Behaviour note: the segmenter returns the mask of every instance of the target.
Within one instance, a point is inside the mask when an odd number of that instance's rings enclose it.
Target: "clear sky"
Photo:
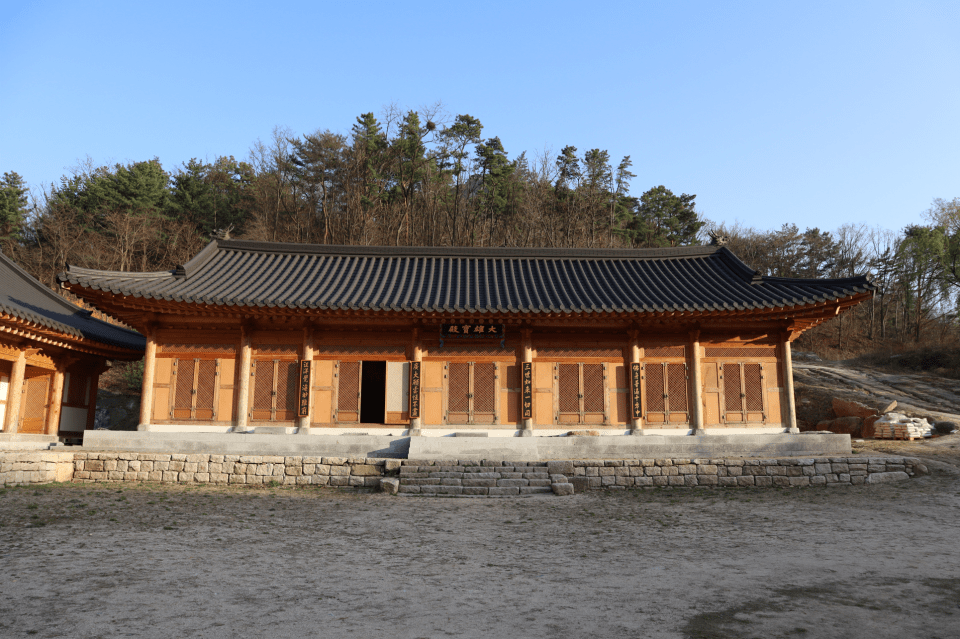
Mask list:
[[[705,2],[520,2],[246,2],[0,1],[0,172],[18,171],[32,187],[55,182],[87,155],[98,165],[158,158],[169,171],[191,158],[246,157],[256,139],[268,140],[277,125],[300,135],[325,128],[347,134],[357,115],[393,104],[408,110],[441,101],[450,117],[466,112],[482,120],[485,137],[499,136],[511,157],[549,152],[554,158],[565,145],[609,150],[614,166],[624,154],[633,156],[634,195],[661,183],[675,192],[694,193],[706,218],[768,229],[788,222],[830,230],[845,222],[864,222],[896,229],[919,220],[934,198],[960,197],[960,3],[953,1]]]

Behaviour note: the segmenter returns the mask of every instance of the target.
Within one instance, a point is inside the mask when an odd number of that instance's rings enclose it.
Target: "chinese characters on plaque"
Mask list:
[[[303,360],[300,364],[299,404],[298,416],[305,417],[309,415],[309,401],[311,370],[310,366],[311,362],[308,360]]]
[[[532,363],[524,362],[522,365],[522,391],[521,395],[522,401],[522,419],[532,419]]]
[[[638,419],[642,417],[641,396],[641,363],[632,363],[631,368],[632,414],[634,419]]]
[[[420,407],[421,367],[421,362],[410,362],[410,385],[409,408],[409,419],[420,418]]]
[[[444,341],[450,339],[458,340],[461,339],[498,339],[501,343],[501,348],[504,348],[505,331],[504,324],[457,323],[458,324],[442,324],[440,332],[440,347],[444,347]]]

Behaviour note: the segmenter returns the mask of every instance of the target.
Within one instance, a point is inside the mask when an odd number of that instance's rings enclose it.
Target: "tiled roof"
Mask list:
[[[875,290],[866,276],[840,279],[796,279],[761,277],[724,247],[696,247],[635,250],[432,248],[338,246],[268,243],[225,240],[212,242],[187,264],[172,271],[145,273],[108,272],[71,267],[59,277],[72,285],[129,296],[188,303],[235,306],[459,313],[578,313],[742,310],[808,306]]]
[[[78,307],[47,288],[0,252],[0,311],[24,320],[75,338],[84,338],[104,344],[132,350],[142,351],[145,347],[145,338],[135,331],[112,325],[92,317],[91,312]]]

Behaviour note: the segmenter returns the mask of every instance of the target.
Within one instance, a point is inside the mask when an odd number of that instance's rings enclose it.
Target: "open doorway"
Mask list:
[[[360,417],[360,423],[366,423],[381,424],[385,423],[386,362],[380,361],[363,361],[362,366],[362,379]]]

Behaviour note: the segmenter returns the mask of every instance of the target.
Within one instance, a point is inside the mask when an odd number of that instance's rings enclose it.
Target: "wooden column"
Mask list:
[[[236,398],[236,418],[235,430],[245,431],[249,423],[249,398],[252,356],[252,343],[250,327],[243,325],[241,329],[241,345]]]
[[[309,391],[309,395],[307,415],[299,418],[298,434],[309,434],[312,419],[313,405],[313,375],[314,341],[314,332],[312,327],[308,326],[304,328],[303,345],[303,361],[309,362],[311,378],[308,385]],[[297,385],[299,390],[303,380]]]
[[[142,386],[140,420],[138,431],[147,431],[152,420],[156,364],[156,352],[157,348],[156,335],[156,326],[147,326]]]
[[[783,342],[783,357],[782,361],[784,382],[787,404],[787,428],[789,433],[798,433],[800,432],[797,424],[792,366],[792,355],[790,338],[790,334],[785,334]]]
[[[52,386],[49,396],[50,397],[47,415],[47,422],[45,426],[44,433],[48,435],[57,435],[59,430],[59,425],[63,398],[65,365],[61,363],[57,365],[56,369],[53,375]]]
[[[21,407],[26,365],[26,352],[21,348],[18,352],[18,356],[13,364],[10,378],[7,402],[5,415],[4,432],[11,433],[17,433],[19,428]]]
[[[532,369],[533,358],[532,360],[532,344],[531,329],[522,329],[522,341],[521,345],[522,351],[522,364],[530,364]],[[533,436],[534,422],[532,418],[522,419],[522,426],[520,432],[520,436]],[[519,393],[519,400],[521,403],[520,410],[520,414],[523,414],[522,409],[523,393]]]
[[[419,328],[414,327],[412,331],[411,344],[411,352],[412,362],[422,362],[422,348],[419,333]],[[418,436],[422,435],[422,415],[421,417],[411,418],[408,431],[408,436]],[[412,405],[414,397],[410,397],[408,401],[408,406]],[[422,396],[421,399],[421,416],[422,414]],[[421,365],[421,377],[422,375],[422,363]]]
[[[706,435],[704,428],[702,384],[701,362],[699,336],[700,331],[690,331],[688,362],[690,363],[692,392],[690,396],[690,418],[693,435]]]
[[[629,361],[627,366],[628,376],[628,382],[630,389],[629,402],[631,435],[641,435],[645,434],[643,428],[643,418],[634,416],[634,403],[636,399],[633,395],[640,386],[634,378],[636,373],[634,369],[640,366],[640,349],[638,337],[639,332],[633,329],[629,334],[628,350],[629,354]]]

